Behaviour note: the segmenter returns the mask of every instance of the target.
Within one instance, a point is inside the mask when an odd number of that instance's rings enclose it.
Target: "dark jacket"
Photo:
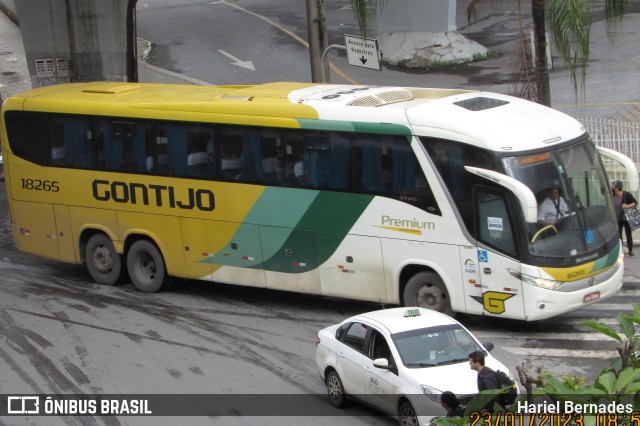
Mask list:
[[[458,405],[453,409],[451,413],[446,416],[448,417],[463,417],[464,415],[464,411],[460,405]]]
[[[484,367],[478,374],[477,380],[477,384],[479,391],[491,389],[500,389],[501,387],[498,381],[495,371],[485,365]]]

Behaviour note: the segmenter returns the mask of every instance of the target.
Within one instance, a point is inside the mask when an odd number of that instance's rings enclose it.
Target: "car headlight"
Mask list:
[[[421,385],[420,387],[423,393],[435,402],[440,402],[442,391],[427,385]]]
[[[525,283],[546,289],[553,290],[557,289],[564,284],[564,282],[555,280],[535,277],[529,276],[513,270],[509,269],[509,273],[516,278],[521,280]]]

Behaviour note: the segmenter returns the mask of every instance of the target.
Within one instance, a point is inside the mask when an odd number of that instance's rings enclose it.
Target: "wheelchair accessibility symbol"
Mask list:
[[[488,252],[485,250],[478,250],[478,261],[480,262],[484,262],[484,263],[488,262]]]

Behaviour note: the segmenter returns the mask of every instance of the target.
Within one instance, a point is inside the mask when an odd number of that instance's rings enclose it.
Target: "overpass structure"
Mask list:
[[[121,81],[137,81],[135,19],[135,9],[137,0],[119,0],[99,1],[77,0],[0,0],[0,5],[7,14],[19,22],[23,40],[32,87],[37,87],[60,83],[102,80]]]

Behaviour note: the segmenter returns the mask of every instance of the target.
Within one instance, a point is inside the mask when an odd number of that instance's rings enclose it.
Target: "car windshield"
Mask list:
[[[522,156],[505,157],[503,161],[507,174],[526,184],[538,198],[539,212],[537,225],[529,224],[528,250],[532,256],[567,259],[593,252],[617,240],[617,227],[612,214],[611,195],[606,176],[593,144],[587,138],[561,149]]]
[[[478,350],[485,351],[471,335],[471,334],[459,325],[453,324],[444,326],[424,328],[393,334],[392,337],[404,365],[408,368],[420,368],[468,362],[468,354]]]

